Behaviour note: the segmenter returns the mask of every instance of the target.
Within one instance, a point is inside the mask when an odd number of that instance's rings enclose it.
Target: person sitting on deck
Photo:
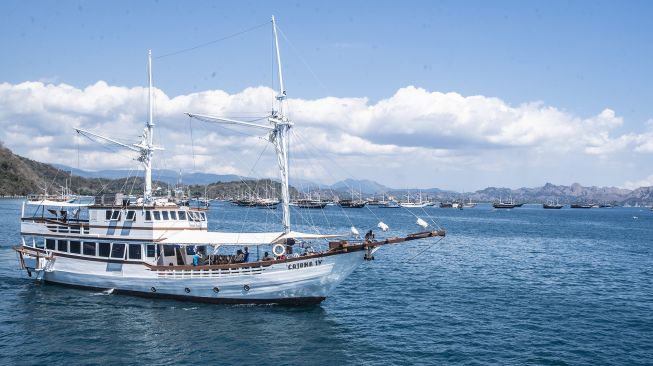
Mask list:
[[[269,253],[267,251],[264,254],[264,258],[263,256],[262,261],[270,261],[274,259],[269,255]]]
[[[194,266],[198,266],[200,263],[200,255],[197,253],[195,253],[192,257],[192,265]]]
[[[236,254],[234,258],[234,262],[236,263],[240,263],[244,262],[245,255],[244,254],[242,250],[238,249]]]
[[[299,256],[299,253],[293,253],[293,247],[289,245],[287,245],[286,248],[286,257],[289,258],[294,258]]]
[[[249,256],[248,247],[244,247],[244,258],[243,262],[248,262]]]

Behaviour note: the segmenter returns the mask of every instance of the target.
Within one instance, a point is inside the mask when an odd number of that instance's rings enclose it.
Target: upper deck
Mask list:
[[[133,201],[119,196],[109,200],[106,196],[95,197],[93,203],[81,204],[66,202],[42,201],[38,202],[31,201],[23,204],[21,219],[21,235],[37,235],[57,237],[69,237],[111,239],[146,241],[155,241],[179,231],[188,230],[194,230],[207,231],[207,226],[206,208],[194,208],[179,205],[164,198],[157,199],[150,203],[145,203],[140,200]]]

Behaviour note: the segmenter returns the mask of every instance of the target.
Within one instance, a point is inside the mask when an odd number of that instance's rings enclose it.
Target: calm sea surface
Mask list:
[[[431,247],[428,241],[381,248],[374,261],[361,265],[321,306],[300,308],[272,306],[223,306],[112,295],[36,283],[21,272],[11,246],[19,243],[20,201],[0,199],[0,363],[10,365],[33,364],[61,365],[66,364],[288,364],[311,365],[355,364],[376,365],[401,364],[621,364],[626,365],[653,364],[653,212],[645,208],[583,209],[544,210],[534,205],[506,211],[483,206],[465,210],[430,208],[413,211],[421,218],[432,217],[449,232],[445,240]],[[363,233],[381,220],[390,226],[394,234],[419,231],[410,212],[403,209],[349,209],[345,216],[340,208],[294,215],[303,230],[335,228],[343,231],[353,224]],[[210,209],[211,229],[276,229],[278,212],[215,205]]]

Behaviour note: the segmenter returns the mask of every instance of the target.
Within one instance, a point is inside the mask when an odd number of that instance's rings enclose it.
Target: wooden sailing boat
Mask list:
[[[179,299],[219,303],[319,304],[364,261],[373,259],[374,253],[382,246],[415,240],[446,236],[444,230],[425,230],[429,225],[419,217],[416,223],[424,230],[410,235],[359,239],[356,228],[351,227],[355,237],[340,233],[316,234],[298,232],[291,229],[289,202],[288,132],[293,125],[285,113],[286,92],[283,85],[276,24],[273,16],[272,25],[274,34],[280,89],[276,99],[279,107],[267,117],[268,125],[262,125],[223,118],[188,113],[190,117],[213,122],[244,126],[266,131],[275,148],[281,181],[282,232],[208,232],[206,209],[181,206],[166,198],[152,196],[151,173],[153,152],[158,149],[153,143],[151,52],[149,56],[149,116],[141,142],[130,145],[80,129],[78,133],[99,138],[137,152],[145,171],[144,195],[134,202],[119,195],[113,197],[101,196],[86,204],[42,200],[23,207],[21,215],[21,244],[14,248],[18,254],[21,268],[42,281],[93,289],[110,289],[114,292],[150,297]],[[248,262],[242,252],[234,255],[224,254],[224,250],[235,249],[247,251],[247,247],[268,250],[274,255]],[[383,231],[390,229],[385,223],[379,222],[378,227]],[[300,241],[304,253],[298,254]]]

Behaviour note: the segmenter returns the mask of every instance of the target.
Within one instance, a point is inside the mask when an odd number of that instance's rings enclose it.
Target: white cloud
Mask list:
[[[652,174],[643,179],[632,181],[627,181],[623,184],[624,188],[631,189],[635,189],[641,187],[649,187],[653,186],[653,174]]]
[[[444,174],[458,174],[463,171],[494,172],[520,167],[537,170],[533,162],[552,165],[563,162],[568,154],[589,160],[596,155],[606,159],[625,153],[653,153],[653,124],[645,132],[614,135],[615,130],[623,126],[623,119],[608,107],[594,116],[582,117],[536,102],[512,106],[498,98],[434,92],[410,86],[400,89],[388,98],[372,103],[366,98],[344,98],[330,97],[313,100],[289,99],[289,114],[296,124],[292,154],[295,173],[304,178],[331,180],[358,174],[360,178],[371,178],[390,184],[407,181],[412,177],[422,177],[421,185],[436,186]],[[64,84],[46,84],[42,82],[0,83],[0,139],[15,152],[38,160],[76,165],[78,147],[83,155],[80,167],[85,169],[132,168],[137,164],[128,153],[113,154],[89,141],[75,137],[73,127],[81,127],[128,142],[137,142],[147,116],[147,89],[140,87],[119,87],[100,81],[83,89]],[[272,107],[274,91],[266,87],[252,87],[235,94],[215,90],[170,97],[160,90],[155,90],[156,142],[165,146],[166,151],[157,154],[160,168],[196,170],[218,173],[251,174],[254,165],[261,168],[254,175],[275,174],[272,146],[263,154],[266,144],[264,135],[194,121],[190,125],[184,111],[235,117],[264,117]],[[324,168],[339,165],[345,173],[326,174]],[[399,173],[387,172],[387,169],[403,170]],[[195,139],[190,140],[191,127]]]

